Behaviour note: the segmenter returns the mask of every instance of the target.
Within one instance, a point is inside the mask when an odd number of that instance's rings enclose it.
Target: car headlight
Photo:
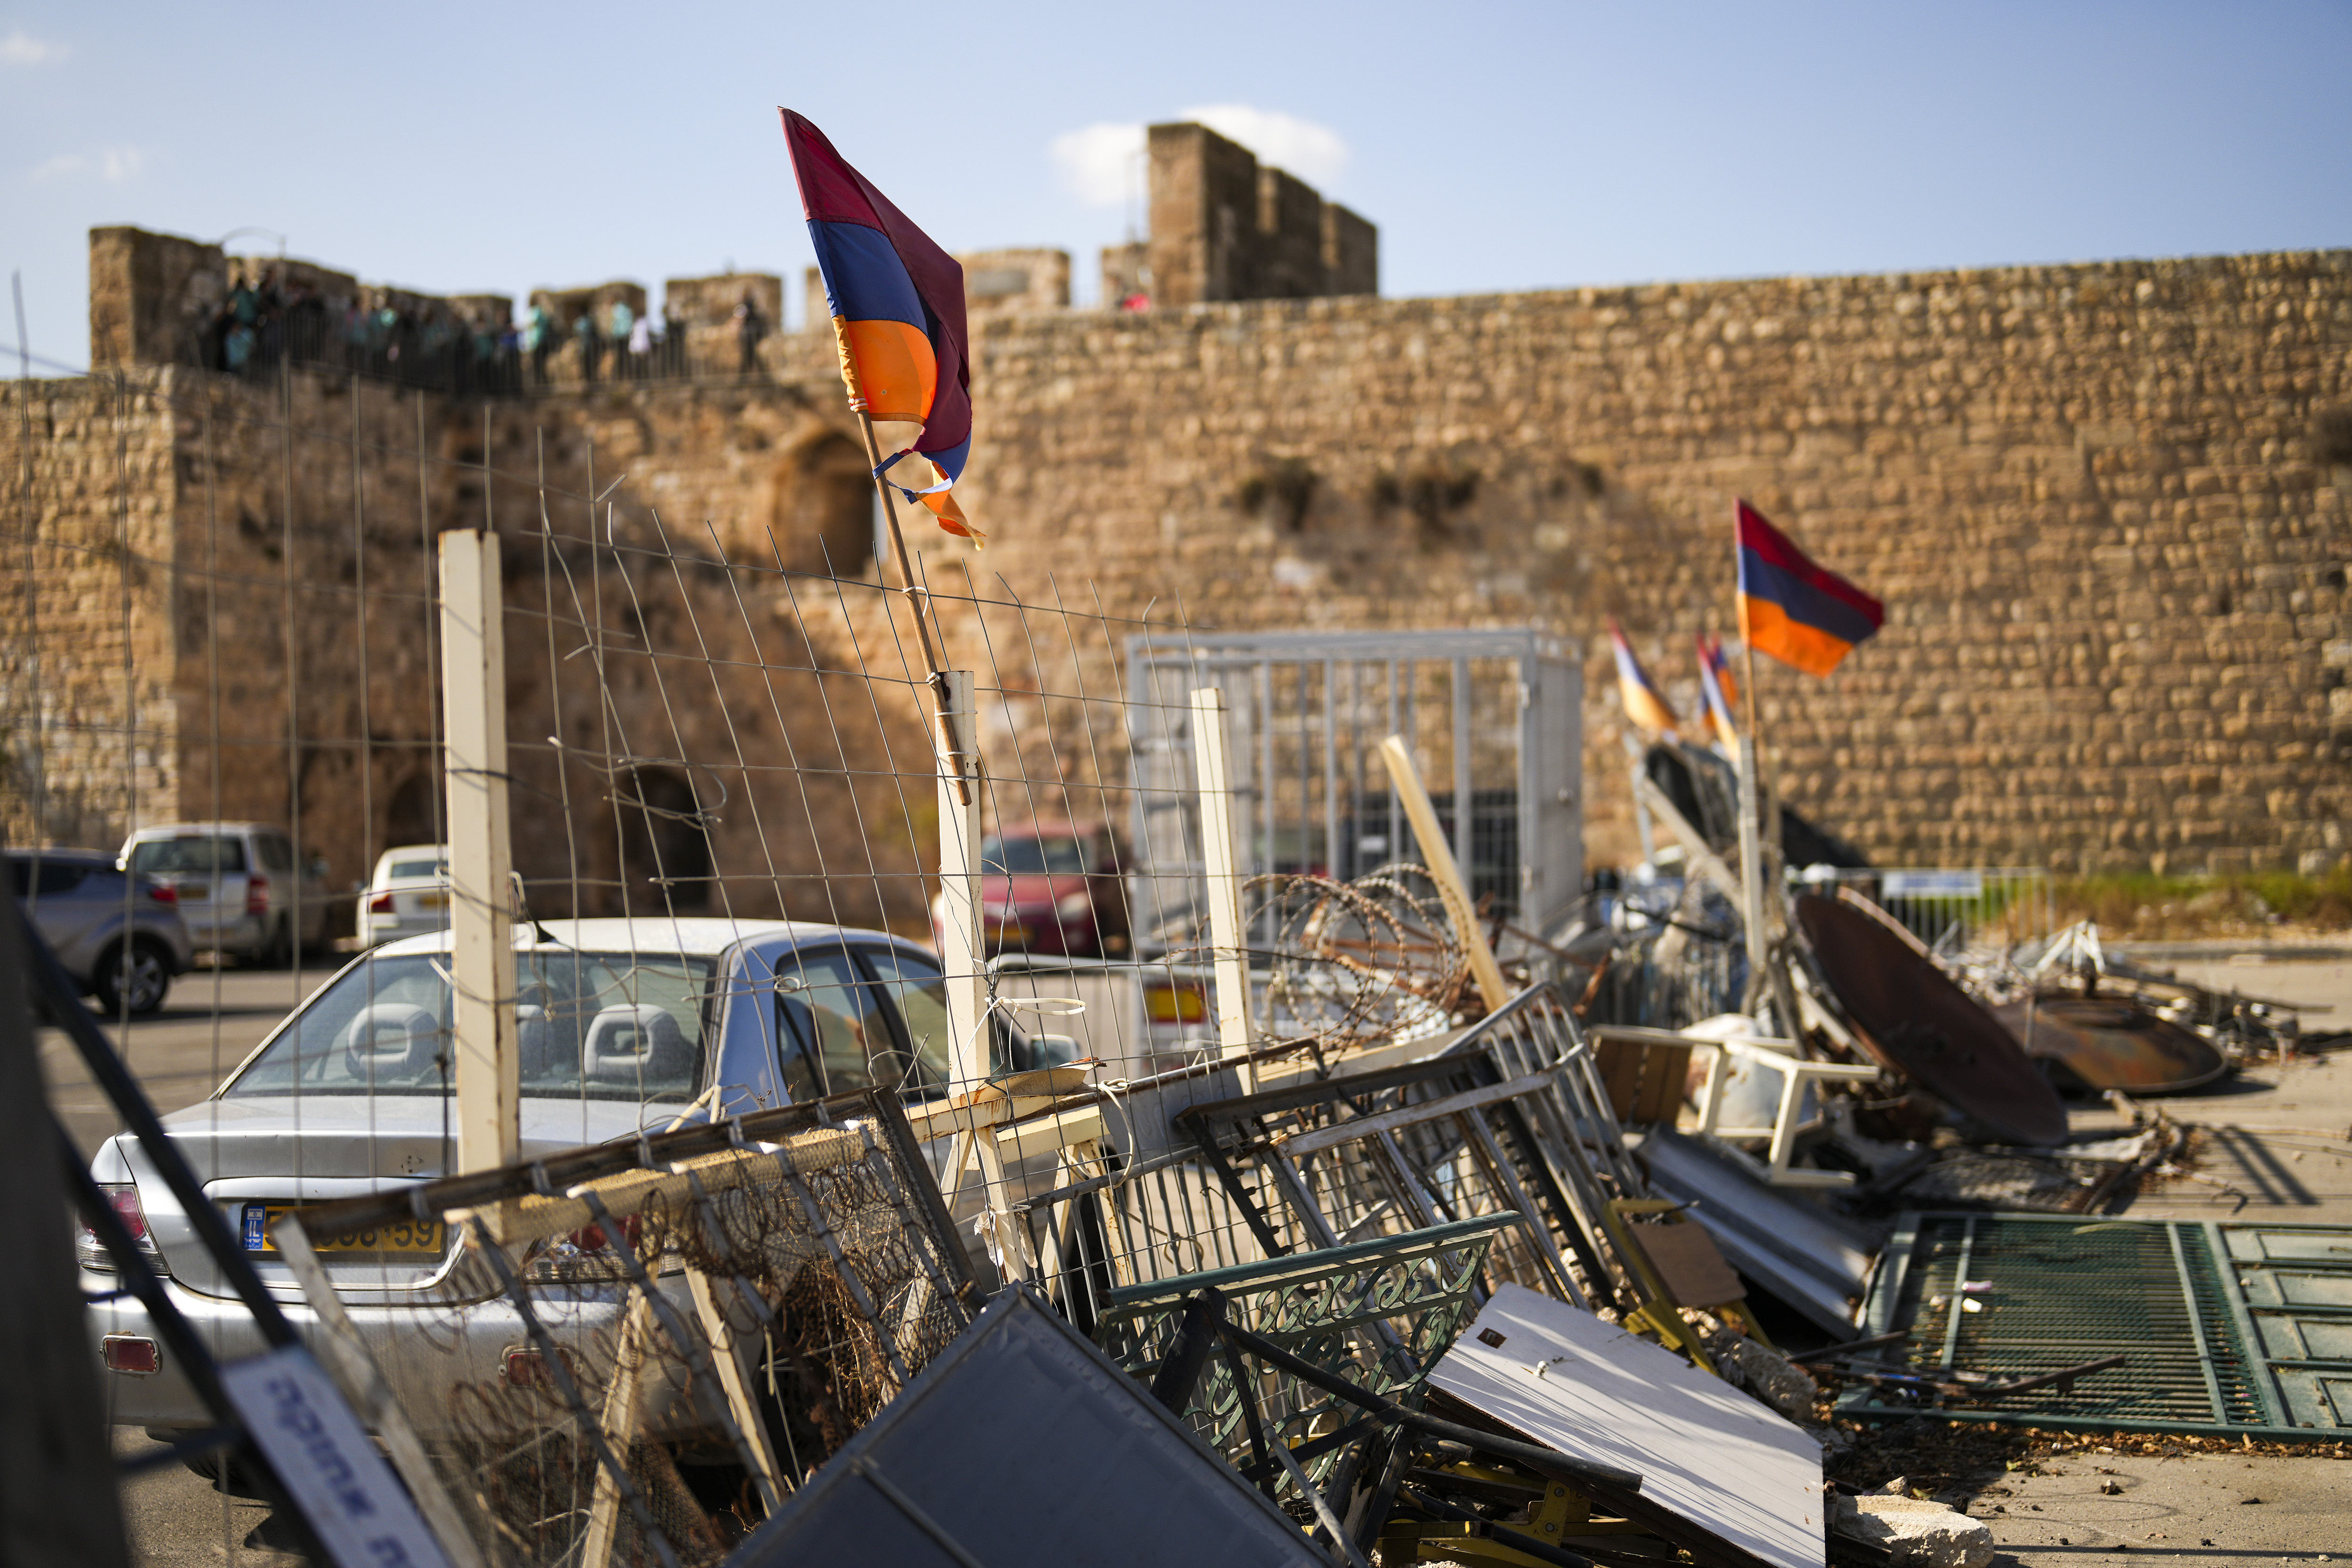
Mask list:
[[[1055,910],[1057,916],[1065,921],[1087,918],[1092,913],[1093,904],[1091,894],[1085,890],[1078,890],[1063,896],[1055,901]]]

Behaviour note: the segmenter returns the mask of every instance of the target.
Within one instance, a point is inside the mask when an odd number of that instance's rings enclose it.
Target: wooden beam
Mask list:
[[[467,1173],[513,1163],[520,1158],[517,1026],[501,584],[498,538],[478,530],[452,530],[439,535],[442,658],[446,744],[444,769],[449,840],[457,1171]]]
[[[1254,1036],[1246,932],[1242,914],[1240,852],[1234,831],[1223,696],[1221,688],[1198,688],[1191,692],[1192,737],[1200,803],[1221,1053],[1227,1058],[1247,1054]],[[1244,1089],[1254,1092],[1257,1083],[1254,1065],[1244,1064]]]
[[[1412,826],[1429,873],[1439,889],[1488,1011],[1500,1011],[1513,996],[1484,934],[1466,885],[1402,736],[1391,734],[1380,748],[1396,793]],[[1456,812],[1467,812],[1470,803],[1457,800]]]

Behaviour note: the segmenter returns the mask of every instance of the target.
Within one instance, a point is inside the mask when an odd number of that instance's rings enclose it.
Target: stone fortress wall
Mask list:
[[[1761,686],[1771,761],[1789,801],[1887,864],[2044,863],[2062,869],[2323,868],[2341,859],[2352,728],[2346,567],[2352,552],[2352,251],[1630,287],[1434,300],[1379,299],[1371,228],[1196,126],[1153,129],[1150,310],[1071,310],[1058,252],[971,257],[978,441],[962,494],[993,542],[978,557],[943,536],[913,536],[937,571],[953,557],[1028,595],[1091,579],[1114,614],[1180,598],[1195,622],[1226,627],[1545,626],[1587,649],[1587,858],[1605,865],[1634,851],[1605,617],[1615,615],[1683,712],[1696,707],[1692,633],[1731,630],[1731,500],[1748,497],[1816,555],[1887,601],[1888,626],[1825,682],[1767,665]],[[0,441],[42,536],[43,703],[71,703],[82,735],[121,734],[126,635],[144,736],[166,691],[185,731],[209,689],[169,563],[226,531],[194,519],[186,477],[206,460],[246,489],[247,548],[351,529],[351,490],[407,493],[407,522],[370,558],[382,582],[418,572],[416,479],[393,437],[360,445],[360,479],[282,482],[283,455],[229,449],[187,411],[206,397],[276,417],[280,394],[188,369],[178,335],[220,287],[204,247],[131,229],[93,233],[92,358],[120,374],[8,392]],[[583,386],[575,376],[507,403],[369,392],[364,415],[504,476],[529,475],[542,446],[582,484],[590,442],[599,473],[627,473],[617,499],[738,548],[816,563],[861,557],[872,502],[824,331],[773,335],[741,377],[730,315],[745,290],[776,321],[779,277],[671,280],[672,317],[697,344],[695,378]],[[73,777],[94,837],[196,787],[171,744],[150,749],[135,802],[97,739]],[[286,722],[264,637],[240,673],[256,748]],[[331,376],[297,375],[289,406],[330,435],[354,421]],[[483,485],[436,479],[424,531],[479,520]],[[287,810],[284,756],[250,771],[251,812]],[[412,679],[375,707],[429,735],[429,707]],[[384,776],[364,837],[381,846],[404,784]],[[500,517],[527,518],[533,502],[494,477]],[[119,562],[125,531],[142,573],[125,607]],[[27,667],[12,655],[5,707],[22,712]]]

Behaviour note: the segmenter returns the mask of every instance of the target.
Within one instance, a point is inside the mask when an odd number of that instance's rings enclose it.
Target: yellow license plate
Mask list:
[[[211,890],[208,884],[183,884],[176,889],[176,897],[183,902],[209,901]]]
[[[446,908],[448,902],[448,898],[446,892],[430,892],[415,895],[417,908],[421,910],[438,910]]]
[[[1003,924],[992,922],[987,925],[986,933],[988,940],[999,942],[1026,942],[1031,937],[1031,930],[1026,924]]]
[[[442,1221],[404,1219],[327,1236],[314,1234],[310,1238],[314,1251],[321,1255],[334,1253],[394,1254],[439,1257],[446,1249],[446,1234]],[[247,1202],[241,1212],[241,1236],[244,1251],[272,1256],[278,1251],[269,1229],[284,1215],[299,1212],[300,1205]]]

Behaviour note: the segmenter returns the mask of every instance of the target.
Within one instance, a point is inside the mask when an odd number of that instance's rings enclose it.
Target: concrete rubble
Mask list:
[[[1827,1524],[1832,1531],[1887,1549],[1894,1563],[1922,1568],[1984,1568],[1992,1562],[1995,1551],[1991,1532],[1984,1524],[1941,1503],[1893,1491],[1834,1498]]]

